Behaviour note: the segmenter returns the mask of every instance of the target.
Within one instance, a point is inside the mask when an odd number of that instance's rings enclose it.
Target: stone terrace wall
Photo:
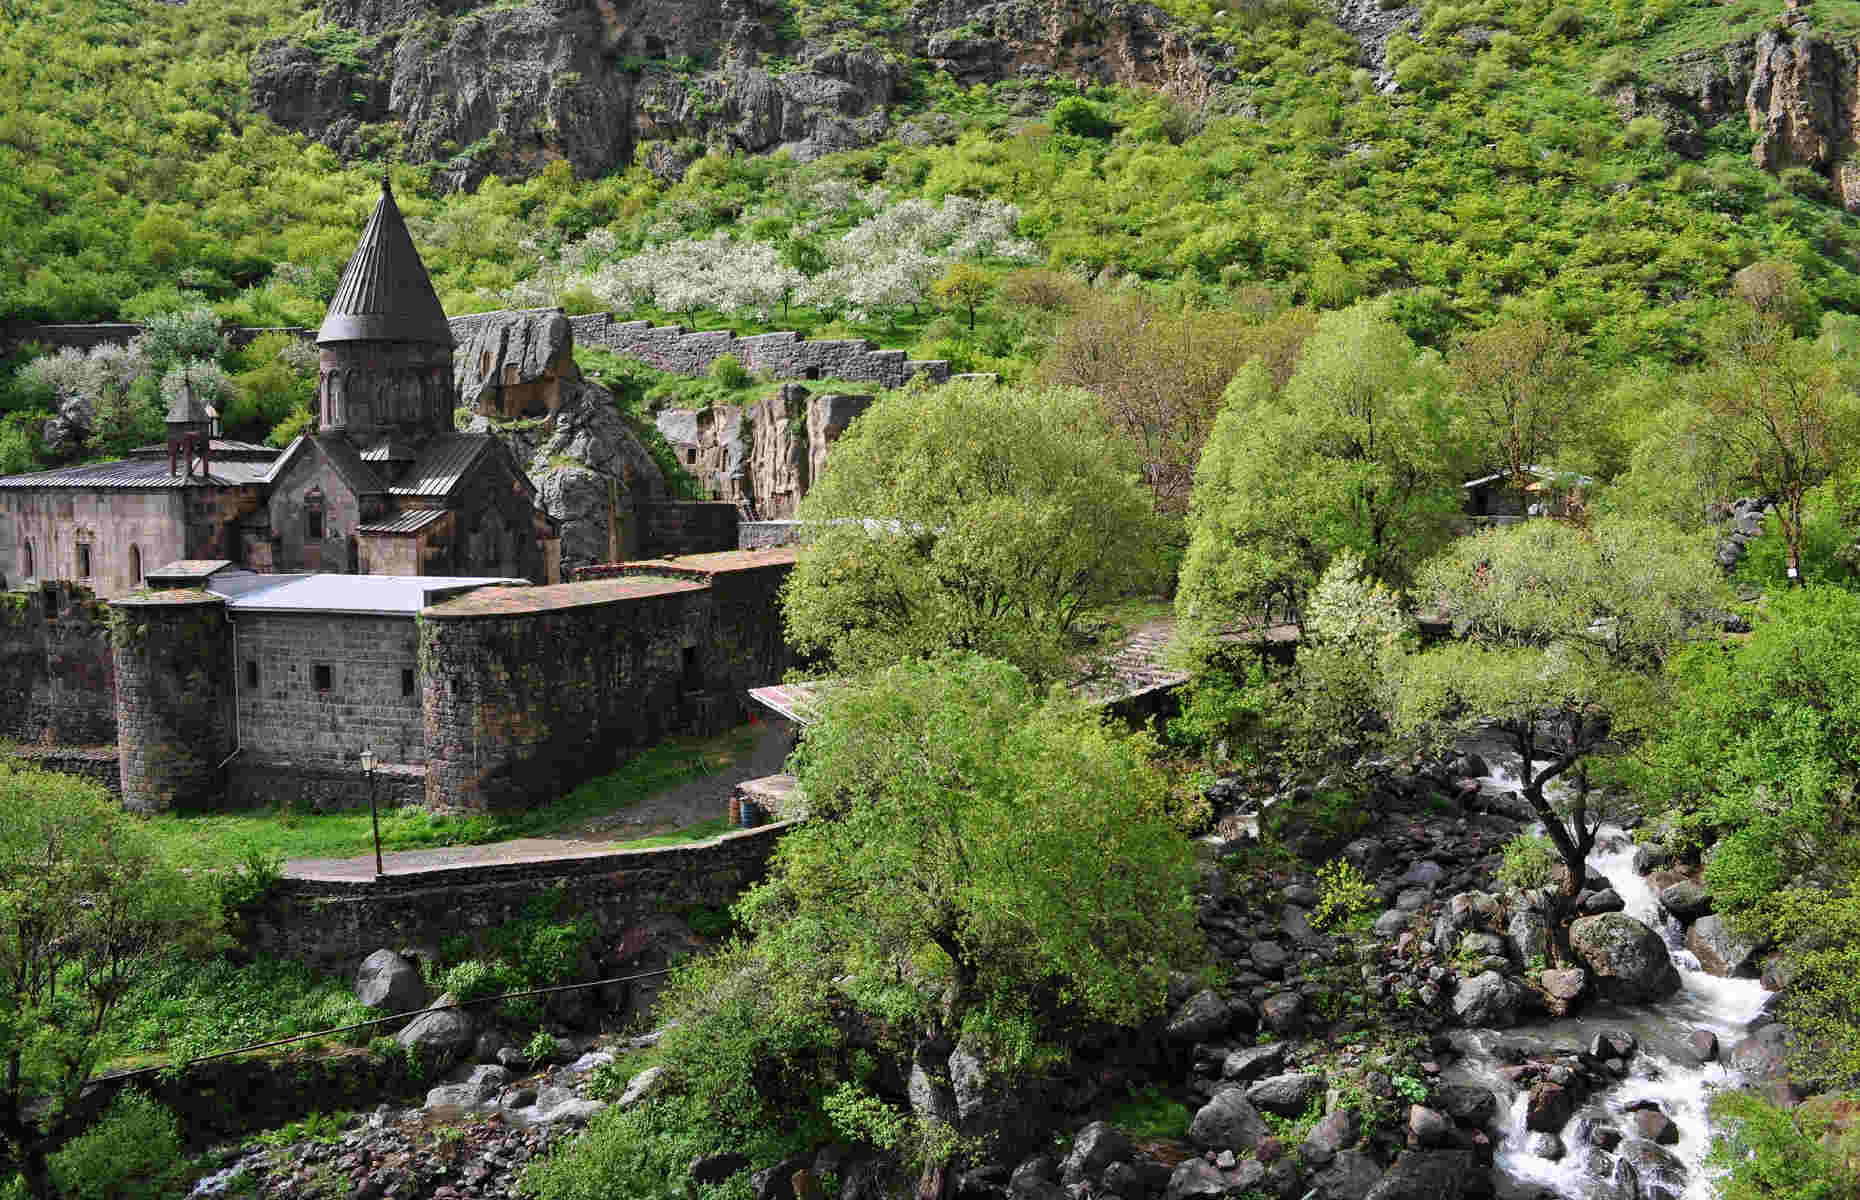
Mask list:
[[[795,545],[801,541],[801,521],[789,519],[783,520],[744,521],[738,524],[737,549],[752,550]]]
[[[120,799],[121,785],[118,751],[114,747],[104,748],[26,746],[17,748],[10,754],[14,760],[24,765],[42,770],[74,776],[98,784]]]
[[[572,317],[569,321],[577,344],[595,346],[634,356],[660,369],[693,376],[703,376],[716,358],[733,353],[751,370],[763,370],[776,380],[826,379],[869,380],[892,389],[921,374],[940,384],[951,377],[948,362],[941,360],[909,360],[906,351],[880,349],[865,339],[809,340],[790,330],[740,337],[729,331],[688,331],[681,326],[654,326],[648,321],[616,321],[612,312]],[[463,343],[489,313],[451,319],[454,337]]]
[[[0,593],[0,736],[22,742],[82,746],[114,745],[117,739],[115,676],[107,606],[96,600],[90,591],[76,584],[47,582],[31,590]]]
[[[37,343],[57,350],[72,348],[87,350],[100,345],[125,345],[145,332],[145,327],[137,324],[111,323],[42,324],[25,321],[0,321],[0,353],[9,353],[25,343]],[[315,336],[315,330],[302,327],[257,327],[223,326],[222,332],[234,347],[243,347],[267,332],[283,332],[308,341]]]
[[[492,863],[392,874],[379,880],[287,878],[278,885],[264,909],[248,922],[247,944],[256,951],[284,956],[328,969],[352,971],[356,962],[378,948],[432,947],[445,937],[477,935],[520,917],[526,904],[547,890],[562,889],[572,910],[591,916],[604,936],[615,937],[655,915],[692,906],[722,907],[763,876],[778,839],[792,824],[779,823],[722,836],[710,842],[502,864]]]

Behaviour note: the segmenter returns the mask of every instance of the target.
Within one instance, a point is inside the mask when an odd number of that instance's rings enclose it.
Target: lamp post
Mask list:
[[[376,879],[381,878],[384,874],[380,842],[377,801],[374,774],[378,761],[372,750],[364,750],[360,757],[362,766],[367,776],[376,867]]]

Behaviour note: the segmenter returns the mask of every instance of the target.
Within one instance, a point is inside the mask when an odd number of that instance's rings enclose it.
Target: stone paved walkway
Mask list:
[[[674,831],[727,813],[729,795],[738,783],[780,772],[789,747],[786,730],[764,724],[752,752],[732,766],[660,792],[634,805],[588,820],[556,837],[532,837],[494,843],[383,853],[383,867],[388,874],[488,864],[506,865],[610,854],[617,843]],[[374,878],[374,860],[372,854],[344,859],[296,859],[284,863],[284,878],[318,882],[365,881]]]

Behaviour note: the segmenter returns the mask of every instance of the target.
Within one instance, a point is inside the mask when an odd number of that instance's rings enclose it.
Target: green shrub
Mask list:
[[[748,385],[751,381],[751,375],[739,357],[733,354],[724,354],[713,360],[708,369],[709,378],[728,388],[739,389]]]
[[[1088,138],[1101,139],[1110,137],[1114,130],[1114,126],[1097,106],[1085,99],[1074,96],[1060,100],[1052,109],[1051,124],[1055,132]]]
[[[1340,858],[1331,861],[1318,870],[1320,900],[1313,914],[1314,923],[1321,928],[1338,928],[1347,923],[1352,917],[1374,911],[1380,905],[1380,894],[1352,863]]]
[[[1715,1182],[1719,1200],[1851,1200],[1860,1193],[1860,1180],[1848,1165],[1853,1159],[1855,1135],[1850,1131],[1832,1148],[1822,1141],[1832,1127],[1822,1106],[1813,1102],[1793,1111],[1780,1108],[1759,1093],[1741,1090],[1719,1091],[1710,1104],[1716,1127],[1708,1163],[1725,1173]]]
[[[1561,5],[1551,10],[1544,18],[1539,27],[1541,33],[1546,37],[1572,39],[1580,35],[1584,27],[1584,18],[1580,9],[1570,5]]]
[[[51,1156],[48,1164],[59,1195],[77,1200],[115,1200],[122,1197],[167,1195],[178,1186],[186,1170],[178,1122],[174,1114],[143,1093],[132,1089],[119,1093],[97,1124]]]
[[[1814,169],[1806,167],[1790,167],[1781,172],[1777,179],[1793,196],[1814,201],[1825,201],[1830,191],[1827,179]]]
[[[1561,860],[1553,843],[1545,836],[1519,834],[1503,846],[1503,860],[1497,875],[1499,882],[1508,890],[1526,890],[1550,886],[1554,878],[1554,872]]]
[[[1623,141],[1628,147],[1636,149],[1651,149],[1663,147],[1665,143],[1665,126],[1659,117],[1649,115],[1634,118],[1628,122],[1623,134]]]
[[[524,1054],[533,1067],[547,1063],[554,1059],[559,1049],[555,1036],[539,1028],[525,1045]]]

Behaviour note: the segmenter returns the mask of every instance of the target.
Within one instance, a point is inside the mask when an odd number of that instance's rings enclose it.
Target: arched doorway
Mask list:
[[[138,546],[132,544],[129,548],[129,556],[130,572],[133,585],[138,587],[142,585],[144,578],[141,553]]]
[[[32,579],[35,575],[34,552],[32,543],[29,541],[24,543],[22,556],[23,578]]]

